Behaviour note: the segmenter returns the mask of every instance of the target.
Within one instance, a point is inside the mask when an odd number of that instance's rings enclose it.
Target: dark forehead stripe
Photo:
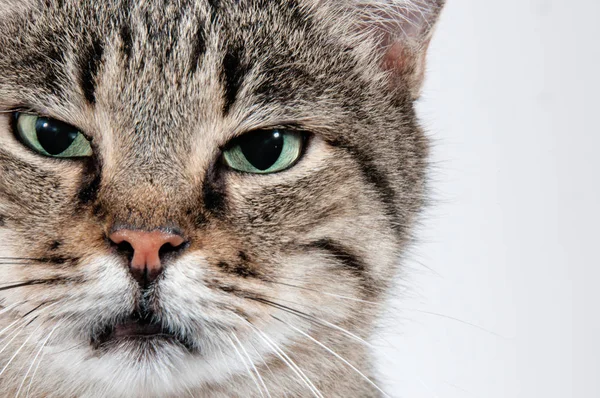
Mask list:
[[[104,52],[104,46],[99,38],[94,38],[91,45],[86,50],[82,59],[81,70],[81,86],[86,99],[91,104],[95,104],[96,100],[96,80],[100,64],[102,60]]]
[[[57,96],[61,96],[62,92],[62,84],[60,84],[61,77],[65,74],[61,71],[65,67],[65,63],[64,49],[59,49],[56,44],[49,48],[46,54],[48,62],[48,66],[46,69],[45,83],[51,93]]]
[[[224,99],[223,114],[227,115],[235,102],[245,77],[249,71],[249,65],[243,61],[243,50],[241,46],[235,45],[230,48],[225,55],[222,67],[222,77],[224,88]]]
[[[132,56],[133,46],[133,38],[132,34],[131,29],[128,22],[124,22],[120,29],[119,34],[121,41],[121,51],[126,62],[129,62]]]
[[[63,38],[64,33],[59,30],[53,30],[45,32],[43,37],[21,38],[16,38],[10,43],[14,51],[12,55],[7,57],[5,61],[10,63],[9,69],[20,71],[18,83],[24,86],[34,86],[39,89],[43,89],[47,93],[60,97],[64,96],[64,81],[67,80],[65,70],[67,69],[65,55],[70,49],[67,43]]]
[[[194,37],[194,41],[190,58],[190,73],[193,74],[197,71],[198,68],[201,63],[202,58],[206,51],[206,39],[203,25],[200,23],[197,29],[196,33]]]
[[[208,3],[211,10],[211,19],[213,23],[217,18],[221,0],[208,0]]]

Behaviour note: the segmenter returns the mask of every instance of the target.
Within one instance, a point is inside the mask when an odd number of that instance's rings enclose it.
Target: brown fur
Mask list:
[[[258,329],[279,345],[325,397],[374,397],[382,394],[355,370],[303,334],[311,335],[373,380],[370,349],[357,338],[368,340],[385,292],[390,286],[424,196],[427,143],[415,117],[413,104],[422,83],[425,50],[442,1],[358,1],[109,0],[101,2],[81,0],[0,1],[0,263],[0,302],[4,310],[0,317],[0,383],[1,396],[68,397],[175,397],[261,397],[244,360],[246,351],[272,396],[312,396],[307,383],[279,356]],[[234,137],[258,128],[289,126],[312,134],[305,154],[294,168],[271,175],[250,175],[229,170],[219,161],[222,149]],[[163,276],[144,293],[127,272],[127,260],[112,249],[106,236],[122,226],[145,230],[175,228],[190,242],[185,252],[167,262]],[[11,113],[18,109],[54,117],[77,127],[91,137],[95,156],[87,160],[61,160],[39,156],[18,142],[11,130]],[[150,306],[160,322],[189,342],[188,350],[170,345],[126,346],[108,352],[89,343],[106,327],[130,315],[143,302]]]

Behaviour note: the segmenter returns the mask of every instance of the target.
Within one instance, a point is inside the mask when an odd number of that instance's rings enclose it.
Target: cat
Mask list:
[[[0,0],[0,396],[16,397],[377,397],[386,395],[375,376],[368,341],[426,195],[428,141],[417,120],[413,106],[423,83],[426,52],[443,0]]]

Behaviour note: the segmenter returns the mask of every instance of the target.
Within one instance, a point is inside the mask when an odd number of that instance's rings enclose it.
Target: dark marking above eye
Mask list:
[[[131,30],[130,26],[125,22],[121,27],[120,32],[119,30],[119,35],[121,39],[121,50],[125,60],[129,62],[132,56],[133,46],[133,39]]]
[[[51,93],[57,96],[61,97],[63,93],[63,88],[60,82],[61,76],[64,76],[63,68],[64,70],[65,60],[64,49],[57,48],[56,43],[47,51],[47,57],[50,62],[45,70],[45,83],[50,90]]]
[[[193,47],[190,58],[190,73],[193,74],[198,68],[202,61],[203,56],[206,51],[206,39],[203,26],[199,24],[194,40]]]
[[[243,50],[241,46],[234,46],[229,49],[225,55],[222,68],[222,77],[224,88],[224,99],[223,114],[227,115],[233,105],[236,101],[239,91],[243,83],[245,77],[249,71],[249,66],[243,62]]]
[[[208,3],[211,9],[211,21],[214,23],[217,18],[221,0],[208,0]]]
[[[86,50],[81,67],[81,86],[86,99],[91,104],[95,104],[96,100],[96,88],[98,71],[104,54],[104,47],[101,41],[97,38],[93,40],[93,41],[91,46]]]
[[[6,224],[6,216],[0,214],[0,227],[4,227]]]

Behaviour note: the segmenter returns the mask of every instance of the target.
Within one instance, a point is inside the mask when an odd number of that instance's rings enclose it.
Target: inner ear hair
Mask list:
[[[349,0],[359,17],[357,33],[361,36],[374,41],[378,47],[377,52],[381,58],[381,67],[391,73],[393,83],[404,85],[410,92],[412,99],[418,98],[424,78],[426,55],[429,44],[445,0]]]

